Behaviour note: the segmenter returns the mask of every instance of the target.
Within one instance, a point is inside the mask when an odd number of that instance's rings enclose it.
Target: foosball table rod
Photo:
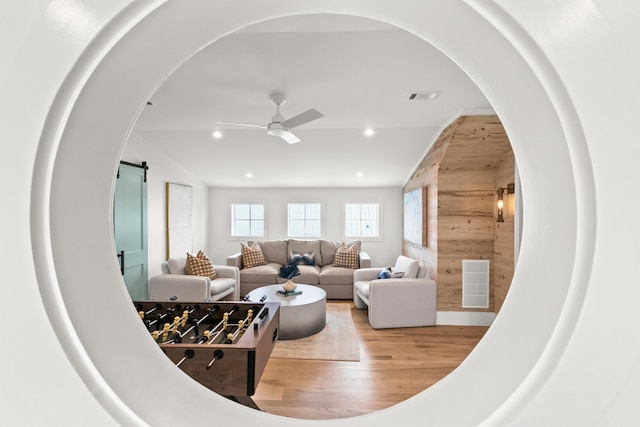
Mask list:
[[[187,349],[184,356],[180,361],[176,363],[176,367],[179,367],[185,360],[193,358],[195,355],[195,351],[191,349]]]
[[[215,350],[214,353],[212,360],[210,361],[206,367],[207,371],[208,370],[212,367],[216,360],[223,358],[224,354],[223,351],[218,349],[219,350]]]

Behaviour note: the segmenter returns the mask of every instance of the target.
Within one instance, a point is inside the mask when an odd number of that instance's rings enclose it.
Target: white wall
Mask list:
[[[125,291],[112,285],[118,273],[108,215],[114,172],[124,136],[144,99],[175,66],[206,43],[242,25],[285,14],[330,11],[376,16],[438,43],[488,94],[515,143],[527,213],[523,226],[523,243],[514,282],[504,306],[488,333],[461,366],[437,384],[399,406],[365,417],[310,425],[386,426],[402,420],[406,425],[505,426],[625,426],[638,424],[637,400],[640,393],[640,341],[636,339],[638,326],[637,245],[633,237],[640,236],[634,185],[639,179],[640,146],[631,140],[637,116],[640,29],[632,18],[640,15],[640,2],[607,0],[543,2],[521,0],[389,2],[323,0],[254,2],[73,1],[2,2],[0,33],[4,42],[0,63],[0,123],[6,155],[0,157],[6,209],[0,209],[0,219],[5,226],[1,243],[5,318],[22,318],[27,300],[30,325],[37,325],[38,339],[31,333],[14,334],[6,351],[0,352],[0,372],[6,392],[0,404],[5,425],[122,425],[211,425],[210,413],[221,423],[297,426],[302,422],[245,409],[202,388],[167,362],[143,331]],[[110,307],[109,328],[118,332],[116,341],[103,338],[104,316],[95,315],[102,307]],[[77,250],[86,241],[90,250]]]
[[[204,250],[216,264],[225,264],[227,256],[239,251],[241,239],[230,237],[230,204],[256,202],[265,204],[268,235],[264,239],[287,239],[286,212],[288,202],[320,202],[323,207],[323,223],[322,238],[333,241],[341,241],[342,205],[347,202],[377,202],[381,205],[382,233],[381,239],[373,241],[363,240],[362,248],[371,256],[373,265],[380,266],[393,265],[402,248],[402,188],[280,188],[209,188],[186,168],[158,150],[152,142],[133,132],[126,144],[122,160],[137,163],[146,161],[149,167],[148,184],[149,277],[160,273],[160,263],[166,259],[166,196],[165,183],[170,182],[193,186],[193,251]]]
[[[207,186],[188,170],[178,163],[155,148],[152,143],[137,134],[133,133],[127,142],[122,156],[122,160],[134,163],[147,162],[149,168],[147,176],[148,188],[148,242],[149,278],[160,273],[160,263],[166,259],[166,182],[193,186],[193,246],[195,251],[206,246],[208,230],[208,213],[209,205],[208,200],[209,194]]]
[[[382,240],[374,241],[363,240],[362,249],[368,253],[372,259],[372,265],[378,266],[393,265],[402,248],[402,188],[252,188],[248,189],[234,188],[210,188],[209,199],[209,210],[210,214],[208,252],[215,263],[225,264],[227,256],[239,251],[241,239],[230,237],[230,207],[232,203],[248,203],[252,202],[265,204],[265,216],[267,231],[265,238],[255,240],[280,239],[287,239],[287,202],[320,202],[323,208],[322,238],[331,241],[345,241],[341,235],[342,209],[343,204],[349,202],[378,202],[381,206],[383,225],[383,233]]]

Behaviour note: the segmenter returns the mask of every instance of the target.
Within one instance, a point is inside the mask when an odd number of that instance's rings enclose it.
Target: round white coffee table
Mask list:
[[[283,289],[281,284],[269,285],[257,288],[250,292],[250,301],[260,301],[265,295],[267,301],[280,303],[280,316],[279,339],[284,340],[296,339],[310,336],[321,331],[326,326],[326,292],[317,286],[301,284],[297,284],[297,289],[303,292],[300,294],[286,297],[276,291]]]

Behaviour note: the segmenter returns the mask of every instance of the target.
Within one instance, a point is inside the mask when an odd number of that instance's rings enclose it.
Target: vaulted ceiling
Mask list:
[[[249,26],[213,42],[180,66],[154,94],[135,125],[134,132],[199,176],[207,185],[221,187],[377,187],[402,186],[425,155],[442,130],[461,114],[492,114],[491,105],[469,77],[452,61],[432,45],[408,32],[378,21],[342,15],[316,14],[281,18]],[[281,107],[281,114],[287,119],[313,107],[325,116],[291,130],[303,141],[291,145],[259,128],[223,125],[219,121],[238,122],[267,125],[277,110],[269,96],[276,92],[284,94],[287,102]],[[410,93],[438,93],[435,99],[409,100]],[[365,137],[363,130],[373,128],[374,135]],[[217,129],[223,135],[218,139],[211,135]]]

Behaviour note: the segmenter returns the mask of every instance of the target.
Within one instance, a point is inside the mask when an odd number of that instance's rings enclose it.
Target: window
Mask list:
[[[231,204],[231,235],[234,237],[265,237],[265,227],[264,204]]]
[[[321,203],[288,203],[288,237],[321,237]]]
[[[344,237],[349,238],[357,237],[360,238],[376,238],[380,237],[380,228],[379,207],[379,203],[346,203],[344,209]]]

